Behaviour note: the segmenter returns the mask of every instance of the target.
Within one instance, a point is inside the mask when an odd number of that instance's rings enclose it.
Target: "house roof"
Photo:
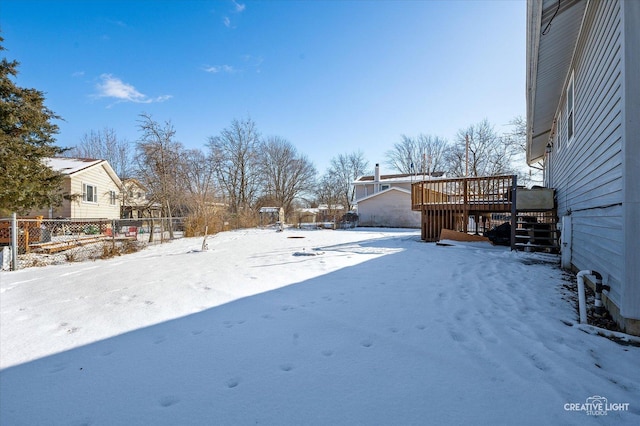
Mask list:
[[[49,157],[44,159],[44,163],[49,167],[54,170],[68,176],[78,173],[95,166],[101,165],[114,182],[120,187],[122,183],[120,179],[106,160],[82,158]]]
[[[45,163],[52,169],[66,175],[70,175],[86,169],[106,160],[83,158],[70,158],[54,157],[52,158],[46,158]]]
[[[139,179],[133,178],[128,178],[122,180],[123,185],[126,187],[134,185],[146,191],[149,189],[138,180]]]
[[[359,204],[366,201],[376,197],[383,196],[388,194],[392,191],[398,191],[402,193],[410,196],[412,192],[408,190],[403,188],[395,187],[390,187],[390,188],[380,191],[357,200],[358,204]]]
[[[544,157],[546,146],[555,130],[554,121],[564,88],[570,76],[570,70],[575,47],[581,28],[583,18],[588,2],[577,0],[527,0],[527,68],[526,91],[527,105],[527,163],[532,164]]]
[[[279,213],[282,208],[280,207],[262,207],[259,209],[259,213]]]
[[[413,174],[395,174],[381,175],[378,182],[392,183],[399,182],[409,182],[421,180],[425,176],[422,174]],[[359,178],[354,182],[355,184],[362,183],[370,183],[375,181],[375,175],[370,175],[368,176],[363,176]],[[445,174],[445,172],[432,172],[429,177],[443,177]]]

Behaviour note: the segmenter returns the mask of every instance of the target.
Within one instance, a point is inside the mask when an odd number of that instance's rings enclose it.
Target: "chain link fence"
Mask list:
[[[12,219],[0,219],[0,247],[2,251],[2,259],[1,266],[3,270],[87,260],[107,258],[140,250],[149,244],[161,244],[184,236],[184,218],[101,219],[65,219],[21,218],[16,221],[17,236],[14,247],[12,235]],[[12,266],[14,257],[17,264]],[[13,256],[14,250],[17,256]]]

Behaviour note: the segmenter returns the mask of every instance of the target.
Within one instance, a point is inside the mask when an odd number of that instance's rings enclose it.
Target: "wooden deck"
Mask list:
[[[412,184],[412,210],[421,212],[421,238],[426,241],[439,241],[442,228],[462,232],[468,232],[469,218],[473,217],[476,224],[483,224],[485,229],[491,225],[491,221],[495,214],[503,214],[511,223],[511,247],[515,248],[516,210],[516,199],[517,177],[512,175],[484,177],[425,180]]]
[[[517,188],[517,177],[509,175],[499,176],[468,178],[423,180],[412,185],[412,210],[421,211],[421,236],[424,241],[434,242],[441,240],[442,229],[469,233],[470,218],[474,218],[475,233],[479,234],[478,227],[484,231],[506,222],[510,223],[510,245],[512,249],[531,250],[541,250],[556,253],[560,250],[559,241],[560,231],[557,226],[558,221],[553,190],[548,188],[538,189]]]

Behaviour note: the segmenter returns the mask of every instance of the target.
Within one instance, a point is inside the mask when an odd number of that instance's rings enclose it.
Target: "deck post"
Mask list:
[[[12,247],[11,252],[12,259],[11,264],[11,270],[15,272],[18,268],[18,252],[19,248],[18,241],[18,232],[19,234],[18,228],[17,213],[13,212],[11,222],[12,223],[11,228],[11,243]]]
[[[516,249],[515,243],[516,237],[517,215],[516,203],[517,185],[517,175],[513,175],[512,178],[511,201],[511,238],[510,236],[511,242],[511,249],[512,251]]]
[[[469,201],[468,196],[469,190],[468,175],[464,179],[463,184],[464,182],[464,193],[463,206],[462,222],[463,232],[466,233],[468,232],[469,209]]]

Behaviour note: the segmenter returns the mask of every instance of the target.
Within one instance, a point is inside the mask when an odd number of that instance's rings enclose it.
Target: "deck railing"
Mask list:
[[[464,232],[468,232],[469,217],[473,216],[476,222],[490,218],[492,213],[511,213],[510,220],[515,221],[515,199],[517,183],[517,177],[513,175],[503,175],[499,176],[424,180],[412,184],[412,210],[422,211],[422,239],[426,241],[438,241],[441,229],[449,229]],[[515,223],[512,223],[512,234],[515,230]],[[516,239],[513,234],[512,242]]]
[[[440,179],[426,180],[414,183],[412,187],[412,209],[420,211],[424,206],[433,205],[460,206],[469,206],[470,210],[477,206],[484,209],[500,208],[503,212],[506,207],[510,207],[512,203],[512,192],[515,187],[516,175],[467,178]]]

